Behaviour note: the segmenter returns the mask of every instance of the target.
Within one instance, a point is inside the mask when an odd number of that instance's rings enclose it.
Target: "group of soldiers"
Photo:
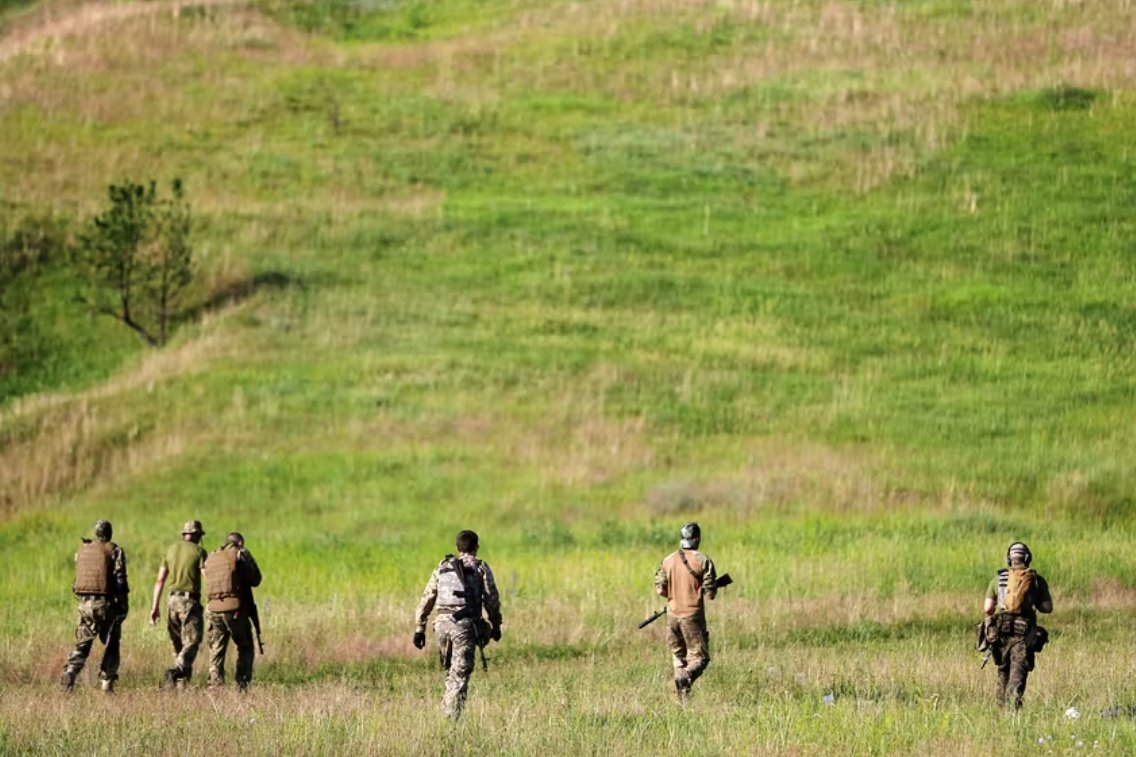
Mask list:
[[[162,675],[163,688],[183,688],[191,682],[193,664],[207,627],[210,653],[209,687],[225,685],[225,657],[231,639],[237,651],[235,679],[238,690],[244,692],[251,683],[254,657],[253,624],[259,625],[252,589],[261,583],[261,571],[239,532],[231,532],[216,551],[208,553],[199,545],[205,533],[199,520],[184,523],[181,540],[167,549],[157,575],[150,615],[151,625],[159,621],[161,596],[168,586],[167,628],[173,648],[173,664]],[[75,557],[76,577],[72,588],[78,599],[78,618],[75,646],[67,661],[61,680],[62,689],[71,691],[86,662],[97,637],[105,646],[100,669],[100,688],[112,693],[119,674],[121,627],[129,612],[129,586],[125,551],[111,540],[113,531],[110,521],[98,520],[94,527],[94,538],[83,540]],[[202,579],[207,587],[207,607],[202,604]]]
[[[204,624],[201,591],[203,573],[208,591],[207,621],[211,656],[209,686],[224,685],[224,658],[230,637],[237,648],[236,686],[243,692],[251,682],[254,652],[251,622],[258,624],[251,589],[261,584],[260,572],[240,533],[230,533],[219,549],[208,556],[199,544],[204,532],[198,520],[184,525],[181,541],[169,547],[158,573],[150,617],[153,624],[160,618],[160,596],[168,584],[167,626],[174,651],[174,665],[165,671],[163,686],[178,687],[189,683]],[[484,666],[484,646],[502,638],[501,600],[491,567],[477,557],[480,542],[477,533],[464,529],[456,535],[456,554],[447,554],[432,572],[415,612],[412,644],[420,650],[426,646],[426,627],[430,614],[435,611],[434,632],[445,680],[442,714],[452,720],[461,717],[479,648]],[[999,570],[989,584],[984,601],[985,619],[979,630],[979,647],[994,659],[998,672],[997,705],[1020,708],[1027,680],[1048,633],[1037,623],[1037,613],[1052,613],[1052,600],[1046,581],[1031,567],[1032,553],[1026,544],[1014,541],[1006,552],[1006,567]],[[718,575],[713,561],[699,550],[702,530],[693,521],[681,526],[679,548],[662,560],[655,573],[655,593],[667,599],[667,643],[672,656],[674,694],[683,704],[689,701],[691,689],[711,661],[705,605],[729,579]],[[93,541],[84,540],[76,557],[75,593],[80,597],[77,642],[61,681],[70,690],[83,666],[96,636],[106,644],[100,679],[103,690],[112,691],[119,664],[119,633],[129,605],[125,553],[111,539],[111,523],[98,521]]]

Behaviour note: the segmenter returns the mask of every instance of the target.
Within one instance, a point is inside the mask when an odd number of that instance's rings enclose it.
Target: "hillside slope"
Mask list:
[[[0,745],[69,751],[90,735],[123,740],[129,751],[175,751],[193,729],[218,728],[251,750],[395,751],[382,735],[408,717],[407,743],[429,751],[604,752],[699,741],[712,751],[982,751],[995,742],[1014,749],[1070,726],[1058,718],[1071,701],[1087,712],[1127,701],[1127,672],[1106,662],[1131,650],[1124,619],[1136,603],[1128,527],[1135,521],[1136,277],[1136,20],[1126,0],[1092,2],[747,2],[458,0],[364,4],[261,2],[41,6],[13,21],[0,49],[0,199],[7,227],[48,214],[73,231],[100,207],[106,185],[123,177],[186,180],[201,271],[195,318],[162,351],[149,350],[67,304],[76,282],[61,255],[22,289],[21,311],[41,342],[9,375],[0,416],[0,544],[7,577],[0,619],[0,676],[73,726],[42,735],[30,710],[5,697]],[[270,648],[249,701],[219,700],[241,716],[215,722],[201,691],[179,706],[173,729],[146,700],[168,650],[140,616],[162,549],[191,516],[214,537],[239,528],[263,566]],[[477,528],[506,595],[506,636],[460,736],[414,714],[435,698],[436,669],[409,646],[410,613],[431,567],[463,526]],[[1058,596],[1055,649],[1040,662],[1029,715],[1006,730],[984,720],[985,685],[965,651],[982,593],[1009,540],[1031,540]],[[70,637],[69,554],[96,517],[109,517],[131,557],[136,605],[127,632],[123,708],[96,702],[82,716],[47,694]],[[710,618],[719,654],[689,718],[665,706],[663,642],[631,630],[652,601],[651,573],[688,519],[703,523],[706,550],[739,581]],[[1119,750],[1136,741],[1130,726],[1097,719],[1078,731]],[[723,702],[733,728],[717,728],[713,703]]]

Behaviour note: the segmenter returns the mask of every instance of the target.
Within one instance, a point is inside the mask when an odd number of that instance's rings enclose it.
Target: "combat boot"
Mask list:
[[[75,680],[75,673],[68,669],[63,672],[60,679],[60,687],[62,691],[69,693],[73,691]]]
[[[115,683],[114,679],[100,679],[100,687],[102,691],[108,694],[114,693],[114,689]]]
[[[168,690],[172,690],[178,685],[178,672],[176,668],[169,668],[164,671],[163,679],[159,686],[161,689]]]
[[[690,700],[690,692],[693,682],[688,675],[676,675],[674,681],[674,685],[676,697],[679,703],[684,706],[689,704]]]

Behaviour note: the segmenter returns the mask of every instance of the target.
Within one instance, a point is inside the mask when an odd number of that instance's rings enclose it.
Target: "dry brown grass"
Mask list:
[[[150,469],[199,445],[204,419],[172,418],[158,410],[163,383],[173,378],[205,372],[214,361],[234,354],[238,348],[231,336],[211,328],[207,320],[203,336],[173,348],[146,353],[136,366],[93,388],[79,393],[48,393],[19,398],[0,413],[0,428],[12,435],[0,448],[0,511],[7,514],[32,505],[45,506],[65,494],[98,482],[100,486],[110,485],[122,477]],[[129,396],[150,398],[142,401],[123,401]]]

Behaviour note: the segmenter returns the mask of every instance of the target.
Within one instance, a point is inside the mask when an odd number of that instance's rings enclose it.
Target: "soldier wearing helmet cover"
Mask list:
[[[205,533],[199,520],[190,520],[182,526],[182,540],[168,547],[157,575],[149,621],[153,626],[159,620],[161,595],[168,581],[169,593],[167,604],[167,630],[173,646],[173,665],[165,671],[163,682],[165,688],[188,685],[192,675],[192,668],[204,635],[204,609],[201,601],[202,571],[207,555],[199,543]]]
[[[96,637],[105,644],[100,669],[100,686],[103,691],[112,692],[117,679],[120,660],[121,625],[128,613],[129,605],[128,598],[129,592],[125,552],[111,540],[113,529],[110,521],[100,520],[94,524],[94,540],[83,539],[75,558],[76,578],[72,588],[79,600],[75,647],[68,659],[60,683],[65,692],[71,690],[89,655]]]
[[[1047,633],[1037,623],[1037,612],[1052,613],[1052,600],[1047,583],[1043,577],[1031,568],[1032,554],[1028,546],[1021,542],[1014,542],[1007,548],[1006,559],[1007,567],[999,570],[988,586],[984,603],[984,614],[992,617],[990,647],[998,672],[996,695],[999,708],[1011,702],[1015,709],[1020,709],[1029,674],[1034,669],[1035,655],[1047,641]]]
[[[442,710],[443,717],[456,720],[461,716],[474,666],[477,646],[485,647],[489,640],[500,642],[502,620],[499,595],[493,574],[488,564],[478,559],[479,540],[476,532],[465,530],[458,533],[456,540],[457,555],[446,555],[431,575],[415,613],[416,630],[413,636],[413,644],[420,650],[426,645],[426,622],[432,610],[437,610],[434,628],[442,666],[446,673]]]
[[[693,684],[701,675],[710,662],[709,637],[706,621],[704,598],[714,599],[717,589],[717,576],[715,566],[710,558],[699,551],[701,532],[698,524],[693,522],[683,526],[680,531],[680,548],[662,560],[655,574],[655,587],[658,595],[667,598],[667,642],[673,657],[675,691],[681,702],[686,702]]]

